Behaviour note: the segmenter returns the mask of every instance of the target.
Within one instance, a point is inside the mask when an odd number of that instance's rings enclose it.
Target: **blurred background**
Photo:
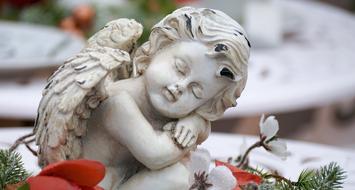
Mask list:
[[[355,0],[207,0],[75,0],[0,0],[0,127],[9,127],[32,126],[41,96],[41,92],[45,85],[46,78],[69,57],[80,51],[88,37],[104,26],[108,21],[121,17],[134,18],[146,27],[140,43],[148,38],[150,27],[164,16],[178,7],[186,5],[200,7],[207,7],[222,10],[238,21],[246,29],[252,44],[249,71],[249,80],[236,108],[227,111],[224,118],[213,123],[213,131],[257,135],[260,114],[276,115],[280,123],[280,137],[315,142],[351,148],[355,148]]]

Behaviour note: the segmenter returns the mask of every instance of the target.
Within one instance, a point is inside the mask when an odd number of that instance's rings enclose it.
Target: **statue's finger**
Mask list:
[[[181,144],[182,144],[182,143],[187,136],[190,131],[191,134],[191,130],[184,128],[181,133],[178,139],[178,143]]]
[[[187,147],[189,147],[193,146],[196,142],[197,139],[194,135],[194,138],[193,136],[187,144]]]
[[[182,146],[185,147],[187,147],[185,146],[189,143],[193,136],[192,132],[190,131],[186,136],[186,137],[182,143]]]
[[[177,125],[176,127],[174,137],[176,139],[178,139],[180,137],[182,130],[184,127],[182,126],[178,127]]]

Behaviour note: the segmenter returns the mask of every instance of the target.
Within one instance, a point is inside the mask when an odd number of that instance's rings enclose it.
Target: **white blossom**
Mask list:
[[[230,170],[225,166],[219,166],[212,169],[208,177],[208,182],[212,184],[214,186],[209,187],[208,190],[233,190],[237,183],[237,181]]]
[[[190,156],[190,160],[187,164],[187,166],[190,172],[190,177],[189,181],[192,185],[192,183],[194,180],[194,173],[200,173],[204,172],[209,173],[209,169],[211,161],[211,157],[209,152],[205,149],[200,148],[193,151],[192,151]]]
[[[290,154],[287,150],[287,146],[285,142],[273,137],[275,137],[279,129],[279,124],[277,120],[276,121],[275,116],[270,116],[266,118],[266,121],[264,115],[262,115],[259,125],[260,129],[261,138],[266,138],[263,142],[267,148],[268,151],[284,160],[286,160],[287,156],[291,155]]]
[[[274,137],[277,133],[279,129],[279,124],[277,120],[276,121],[275,116],[269,116],[265,121],[264,118],[266,116],[262,115],[260,122],[259,121],[260,132],[263,137],[267,137],[266,138],[265,140],[267,141]]]
[[[290,154],[287,150],[287,146],[286,142],[282,141],[278,139],[277,139],[268,143],[267,145],[270,150],[271,153],[279,157],[283,160],[286,160],[287,158]]]
[[[237,182],[231,171],[225,166],[218,166],[214,168],[209,172],[209,167],[211,163],[211,157],[209,153],[206,149],[198,149],[195,151],[191,152],[190,160],[187,165],[188,168],[190,172],[190,179],[189,181],[191,186],[194,182],[194,174],[196,173],[200,173],[204,172],[208,174],[207,181],[213,185],[207,189],[210,190],[233,190],[233,189],[237,184]]]

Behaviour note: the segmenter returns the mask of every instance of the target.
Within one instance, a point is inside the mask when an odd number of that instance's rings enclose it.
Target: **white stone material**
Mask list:
[[[100,184],[105,189],[136,190],[145,189],[170,190],[174,189],[179,190],[189,189],[189,177],[192,175],[187,168],[190,153],[199,144],[206,140],[210,132],[210,121],[221,118],[225,110],[236,105],[236,100],[241,94],[246,83],[250,43],[242,27],[235,21],[221,11],[202,8],[183,7],[168,15],[153,27],[148,41],[137,48],[135,45],[143,30],[142,25],[133,20],[119,19],[111,22],[89,39],[86,48],[68,60],[49,78],[39,105],[34,132],[39,150],[39,164],[43,166],[62,160],[83,158],[97,160],[106,166],[106,177]]]

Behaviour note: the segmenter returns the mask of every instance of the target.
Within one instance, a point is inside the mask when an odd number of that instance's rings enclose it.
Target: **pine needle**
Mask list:
[[[346,173],[337,163],[333,162],[332,161],[329,165],[321,167],[316,173],[311,183],[311,187],[315,190],[333,190],[342,189],[342,186],[346,177]]]
[[[20,154],[16,152],[12,152],[8,150],[0,150],[0,190],[3,190],[7,184],[15,184],[19,182],[24,181],[29,175],[25,169],[23,165],[22,158]]]
[[[311,170],[307,169],[302,171],[299,176],[297,181],[292,181],[276,174],[271,174],[261,169],[247,168],[247,171],[258,175],[262,177],[263,181],[261,185],[257,188],[260,190],[305,190],[337,190],[342,189],[342,185],[343,185],[346,178],[346,172],[338,165],[334,161],[329,164],[324,166],[317,170]]]

